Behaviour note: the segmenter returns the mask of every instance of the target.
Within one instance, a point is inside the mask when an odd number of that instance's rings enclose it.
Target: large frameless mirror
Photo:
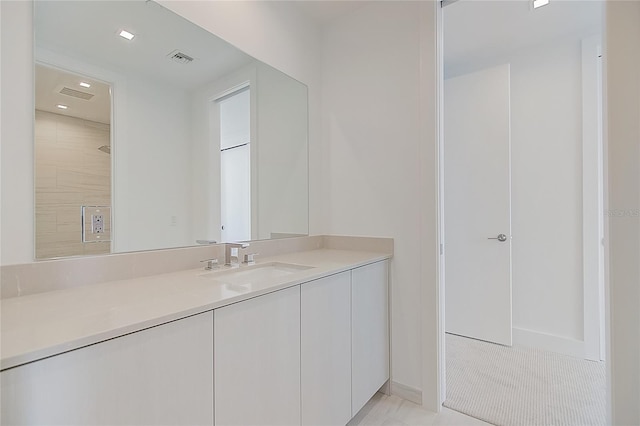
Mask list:
[[[151,1],[36,1],[34,9],[35,45],[35,259],[191,246],[202,243],[279,238],[308,234],[308,145],[307,86],[246,54],[198,26]]]

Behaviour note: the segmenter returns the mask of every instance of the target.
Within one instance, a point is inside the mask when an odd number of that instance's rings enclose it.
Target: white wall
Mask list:
[[[192,216],[191,211],[191,145],[190,96],[186,91],[135,76],[127,76],[126,94],[116,92],[116,96],[126,96],[126,99],[117,101],[115,107],[125,102],[127,113],[125,128],[117,131],[124,137],[115,140],[112,152],[114,156],[114,222],[115,237],[114,251],[123,252],[194,245],[195,241],[191,237]],[[120,126],[116,119],[115,126]]]
[[[420,4],[416,2],[387,2],[381,1],[365,6],[325,27],[323,41],[323,98],[323,137],[326,159],[326,178],[330,186],[326,201],[330,207],[327,231],[332,234],[389,236],[395,238],[395,253],[391,271],[391,314],[392,380],[418,392],[422,387],[421,366],[421,334],[420,298],[421,292],[420,195],[420,146],[421,142],[420,101]]]
[[[582,341],[584,337],[582,255],[582,116],[581,47],[579,40],[574,39],[543,46],[511,58],[512,190],[513,268],[513,328]],[[514,340],[518,343],[518,334],[514,332]]]
[[[293,234],[308,234],[308,177],[307,168],[308,152],[307,135],[308,111],[306,107],[307,91],[302,84],[292,84],[290,78],[269,66],[257,63],[257,142],[256,146],[258,157],[257,165],[258,177],[257,185],[258,193],[258,239],[271,239],[272,233]]]
[[[33,96],[33,29],[30,23],[32,18],[33,10],[32,4],[28,2],[8,2],[4,1],[0,3],[2,21],[0,38],[1,44],[0,51],[2,55],[1,66],[2,130],[0,148],[2,152],[1,182],[2,210],[2,257],[0,261],[1,265],[29,262],[33,260],[34,253],[33,246],[34,236],[33,219],[34,206],[33,197],[33,117],[34,113]]]
[[[3,137],[2,128],[2,121],[3,117],[2,112],[3,108],[2,107],[4,101],[1,100],[2,96],[1,95],[3,90],[2,79],[2,68],[0,64],[0,141],[1,141]],[[3,248],[2,239],[2,212],[1,201],[0,202],[0,265],[2,265],[2,246]],[[0,200],[1,200],[2,188],[2,184],[3,180],[2,173],[3,166],[2,161],[2,155],[1,142],[0,145]],[[0,34],[2,34],[3,21],[2,20],[2,8],[0,5]],[[0,41],[0,51],[2,51],[1,40]],[[1,57],[0,62],[1,64]]]
[[[613,425],[640,425],[640,261],[640,219],[638,214],[640,207],[640,2],[607,1],[605,64],[606,68],[608,176],[608,213],[609,289],[609,301],[610,351],[608,355],[611,385]]]

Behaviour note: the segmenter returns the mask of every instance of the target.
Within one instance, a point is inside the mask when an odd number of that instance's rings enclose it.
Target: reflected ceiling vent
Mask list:
[[[61,94],[81,99],[86,100],[90,100],[94,95],[89,93],[73,89],[67,87],[63,87],[59,92]]]
[[[191,63],[194,59],[194,58],[178,50],[175,50],[170,53],[166,56],[168,57],[172,60],[178,63],[182,64],[186,64]]]

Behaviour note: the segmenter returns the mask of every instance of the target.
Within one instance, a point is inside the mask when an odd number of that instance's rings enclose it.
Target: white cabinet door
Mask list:
[[[383,261],[352,270],[352,415],[355,415],[389,378],[389,338],[388,315],[388,261]]]
[[[351,418],[351,317],[350,290],[351,272],[344,272],[301,285],[301,347],[302,425],[345,425]]]
[[[215,310],[215,353],[214,357],[215,371],[215,424],[219,426],[238,425],[300,425],[300,287],[296,286]]]
[[[16,425],[213,425],[213,312],[207,312],[28,364],[3,371],[0,375],[1,385],[1,425]]]

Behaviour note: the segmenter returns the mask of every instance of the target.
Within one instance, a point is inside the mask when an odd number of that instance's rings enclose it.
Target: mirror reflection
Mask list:
[[[90,254],[110,253],[110,218],[108,207],[111,203],[111,161],[110,156],[111,134],[111,101],[109,85],[83,76],[36,64],[35,71],[35,105],[34,126],[36,190],[35,205],[36,258],[43,258]],[[99,205],[102,210],[94,212],[93,219],[103,221],[84,227],[81,208],[88,204],[95,208]]]
[[[188,246],[203,243],[251,240],[306,235],[308,231],[307,87],[275,69],[247,55],[217,37],[151,1],[35,1],[35,80],[36,259]]]

